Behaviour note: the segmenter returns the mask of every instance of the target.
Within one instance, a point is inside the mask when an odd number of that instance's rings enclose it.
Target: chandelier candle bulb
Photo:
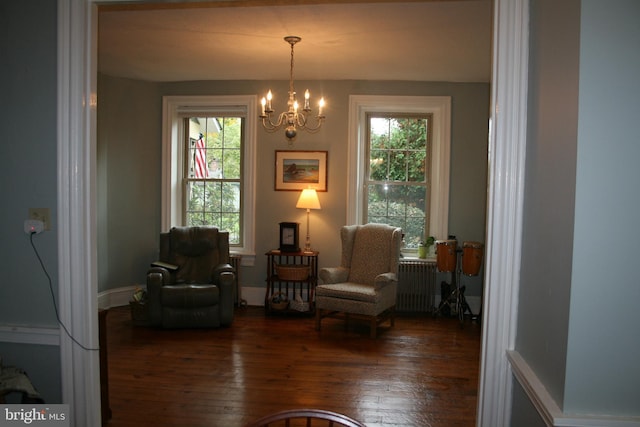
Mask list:
[[[310,109],[309,104],[310,94],[308,90],[305,91],[305,96],[304,109],[305,111],[309,111]]]
[[[267,107],[266,111],[268,112],[272,112],[273,111],[272,108],[271,99],[272,101],[272,92],[269,90],[267,94]]]

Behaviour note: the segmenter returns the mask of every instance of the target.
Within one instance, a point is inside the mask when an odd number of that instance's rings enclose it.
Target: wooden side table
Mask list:
[[[317,283],[318,267],[318,258],[319,252],[315,251],[307,252],[282,252],[278,250],[270,250],[265,254],[267,257],[267,286],[265,296],[265,310],[269,313],[279,312],[288,313],[314,313],[314,294]],[[309,274],[307,278],[296,280],[283,278],[278,276],[276,270],[276,265],[299,266],[301,265],[309,267]],[[271,298],[276,292],[286,296],[290,303],[288,308],[283,310],[272,310],[270,303]],[[303,311],[292,309],[291,302],[295,300],[297,294],[302,295],[303,301],[309,310]],[[306,287],[306,300],[302,294]]]

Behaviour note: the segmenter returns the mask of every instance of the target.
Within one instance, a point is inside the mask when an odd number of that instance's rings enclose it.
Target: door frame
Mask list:
[[[485,427],[506,426],[510,422],[513,379],[506,352],[514,348],[519,284],[526,133],[529,0],[494,0],[493,25],[491,106],[489,130],[486,257],[481,360],[478,396],[477,425]],[[123,0],[58,0],[58,123],[57,132],[59,263],[58,287],[61,320],[71,328],[80,340],[94,347],[98,346],[97,267],[96,148],[97,33],[98,4],[117,3]],[[62,333],[60,338],[62,394],[64,403],[69,404],[74,426],[100,425],[100,387],[98,353],[80,349]]]

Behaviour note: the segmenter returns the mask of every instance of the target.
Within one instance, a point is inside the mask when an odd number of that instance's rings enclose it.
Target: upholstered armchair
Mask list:
[[[340,267],[322,268],[319,273],[321,283],[316,288],[316,329],[320,331],[322,318],[335,317],[344,318],[346,328],[350,318],[364,319],[370,322],[370,336],[375,339],[378,325],[387,320],[394,326],[397,286],[397,281],[402,234],[401,229],[383,224],[343,226],[341,230],[342,252]]]
[[[233,319],[235,270],[229,263],[229,253],[228,232],[223,232],[214,227],[174,227],[169,232],[160,234],[160,254],[158,262],[153,263],[147,275],[147,299],[149,318],[152,325],[168,328],[211,328],[230,325]]]

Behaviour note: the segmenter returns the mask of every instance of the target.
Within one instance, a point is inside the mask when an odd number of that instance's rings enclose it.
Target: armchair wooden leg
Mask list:
[[[377,328],[378,324],[377,319],[374,315],[371,320],[371,323],[370,328],[371,328],[370,332],[370,336],[373,340],[374,339],[377,337]]]
[[[320,309],[316,307],[316,319],[315,329],[318,331],[320,331],[321,327],[321,309]]]

